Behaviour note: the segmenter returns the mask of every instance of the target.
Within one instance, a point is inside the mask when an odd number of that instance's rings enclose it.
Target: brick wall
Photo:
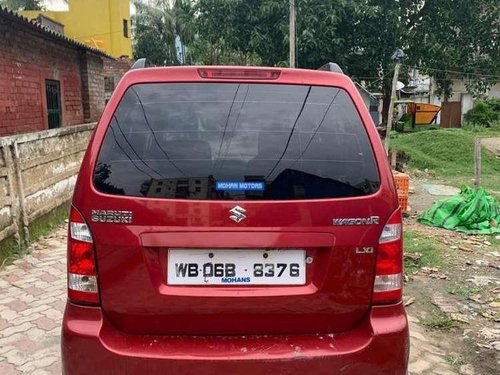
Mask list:
[[[82,97],[84,116],[84,122],[93,122],[97,121],[104,107],[104,86],[103,63],[102,59],[99,57],[85,52],[81,57],[82,88]]]
[[[104,66],[104,76],[113,76],[118,78],[118,80],[129,70],[133,64],[133,60],[126,58],[115,59],[117,60],[107,58],[103,58]]]
[[[47,102],[45,90],[45,80],[59,80],[61,95],[62,119],[62,126],[79,124],[85,122],[95,121],[103,107],[104,99],[104,87],[102,71],[102,61],[100,57],[89,52],[79,50],[67,44],[53,41],[48,37],[0,18],[0,136],[43,130],[48,128]],[[81,67],[82,52],[86,61],[87,77],[82,77]],[[82,99],[84,87],[88,87],[87,102]],[[89,110],[88,116],[84,116],[84,106],[86,102]],[[88,84],[83,82],[82,78],[89,80]]]
[[[103,59],[104,65],[104,76],[106,80],[105,91],[105,96],[108,100],[112,92],[124,74],[130,69],[133,64],[133,60],[126,58],[121,58],[116,60],[112,59],[105,58]]]

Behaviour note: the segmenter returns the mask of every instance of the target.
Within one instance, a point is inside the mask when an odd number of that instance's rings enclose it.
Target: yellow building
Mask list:
[[[132,57],[130,7],[129,0],[69,0],[69,11],[20,11],[22,15],[30,19],[36,19],[45,26],[59,32],[63,32],[65,36],[75,39],[90,46],[98,48],[103,50],[110,55],[117,58],[123,56]]]

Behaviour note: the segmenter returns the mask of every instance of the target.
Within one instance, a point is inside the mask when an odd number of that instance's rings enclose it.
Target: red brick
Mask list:
[[[16,300],[5,304],[7,306],[12,310],[18,312],[24,311],[25,310],[29,307],[25,302]]]
[[[31,286],[23,290],[25,291],[25,292],[35,297],[41,295],[44,291],[41,289],[34,286]]]
[[[19,281],[19,277],[13,274],[7,274],[5,278],[8,282],[12,283],[14,282]]]
[[[1,331],[10,325],[9,324],[7,321],[7,320],[0,318],[0,331]]]
[[[26,31],[19,24],[0,19],[0,34],[4,43],[0,43],[0,115],[1,121],[0,136],[45,129],[47,121],[45,117],[44,102],[45,93],[44,83],[46,79],[55,79],[60,81],[61,87],[61,99],[63,126],[97,120],[104,105],[104,92],[103,63],[101,57],[87,53],[82,54],[80,50],[66,44],[62,44]],[[92,82],[82,82],[83,78]]]
[[[34,321],[34,322],[37,326],[39,328],[46,331],[49,331],[57,327],[59,324],[57,323],[53,320],[44,316],[42,316]]]
[[[43,273],[40,277],[41,280],[49,283],[57,280],[58,279],[54,276],[48,273]]]
[[[15,365],[10,364],[5,361],[1,361],[3,362],[0,362],[0,374],[5,375],[17,375],[18,373],[14,366]]]

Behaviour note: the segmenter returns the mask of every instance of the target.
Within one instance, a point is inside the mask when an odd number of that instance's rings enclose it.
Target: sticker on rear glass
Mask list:
[[[221,191],[265,191],[265,186],[264,182],[248,182],[226,181],[216,181],[216,190]]]

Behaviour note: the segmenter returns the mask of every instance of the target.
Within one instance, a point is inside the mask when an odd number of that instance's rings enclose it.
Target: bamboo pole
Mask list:
[[[397,160],[397,152],[396,150],[392,150],[391,153],[391,168],[394,170],[396,170]]]
[[[295,42],[296,36],[296,19],[295,0],[290,0],[289,5],[289,68],[295,68],[296,54],[296,40]]]
[[[396,94],[398,78],[401,65],[400,61],[398,59],[396,62],[394,74],[392,84],[392,88],[390,101],[388,113],[387,124],[385,139],[384,144],[387,156],[389,152],[390,135],[392,128],[393,117],[394,107],[394,103],[396,99]]]
[[[480,188],[481,182],[481,138],[477,137],[475,140],[474,160],[475,164],[475,175],[474,186],[476,190]]]

